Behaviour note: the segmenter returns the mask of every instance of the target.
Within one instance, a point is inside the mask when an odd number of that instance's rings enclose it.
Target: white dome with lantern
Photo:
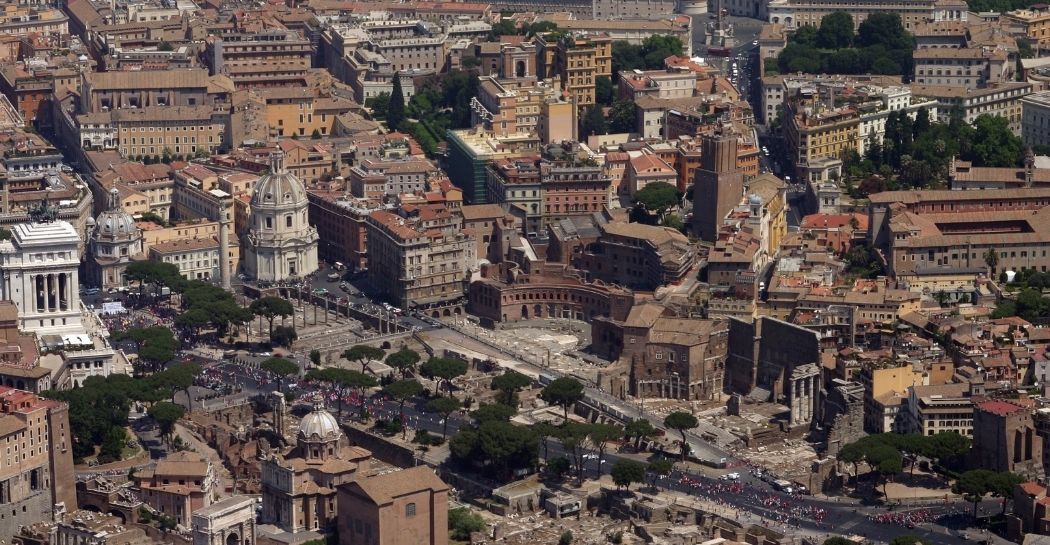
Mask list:
[[[307,193],[303,183],[285,168],[284,153],[279,150],[270,154],[271,171],[259,180],[255,186],[251,201],[251,211],[244,245],[246,273],[254,279],[264,281],[280,281],[300,278],[316,271],[318,267],[318,232],[309,222]]]
[[[110,188],[108,208],[89,224],[89,236],[88,285],[104,289],[125,286],[124,270],[131,261],[143,259],[143,235],[132,216],[122,206],[118,188]]]

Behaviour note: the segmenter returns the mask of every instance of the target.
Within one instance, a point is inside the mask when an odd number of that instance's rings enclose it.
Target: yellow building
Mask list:
[[[761,225],[759,231],[762,241],[762,248],[769,257],[775,256],[779,250],[781,242],[788,232],[786,192],[786,186],[783,181],[771,174],[763,174],[748,182],[746,191],[745,202],[752,206],[757,205],[761,207],[760,213],[755,215],[761,218]]]
[[[596,79],[602,76],[612,78],[612,38],[606,33],[580,33],[566,34],[562,32],[552,32],[536,36],[537,44],[542,50],[540,72],[541,78],[560,78],[562,86],[576,103],[579,108],[589,107],[595,104],[596,91],[595,87]]]
[[[253,91],[265,105],[265,118],[271,136],[278,137],[329,135],[338,116],[353,110],[356,106],[353,102],[345,99],[330,97],[317,97],[313,91],[307,88],[287,87],[259,89]]]
[[[192,249],[196,251],[201,249],[189,243],[196,240],[209,241],[218,241],[218,221],[198,220],[192,220],[178,223],[170,227],[163,227],[151,222],[142,221],[135,223],[143,231],[143,250],[148,255],[158,255],[158,252],[151,252],[151,248],[158,248],[159,254],[166,255],[180,249]],[[231,231],[229,238],[229,250],[231,275],[235,275],[239,265],[239,248],[238,237]]]
[[[910,388],[929,384],[927,375],[922,365],[906,364],[898,367],[894,361],[880,360],[863,366],[857,376],[865,388],[865,429],[874,433],[885,433],[896,431],[895,424],[901,404],[906,397]]]
[[[126,157],[147,156],[162,157],[166,152],[172,156],[191,156],[197,152],[214,153],[222,144],[225,131],[225,120],[210,106],[184,106],[156,107],[146,108],[120,108],[112,111],[112,122],[118,136],[118,151]]]
[[[795,157],[796,170],[800,177],[824,160],[831,159],[839,159],[846,149],[861,150],[860,113],[850,106],[810,113],[804,111],[808,104],[801,102],[792,104],[785,102],[785,114],[784,133],[789,152]]]
[[[1050,10],[1045,9],[1024,9],[1007,12],[1002,17],[1006,24],[1014,30],[1027,36],[1033,45],[1042,46],[1050,45]]]

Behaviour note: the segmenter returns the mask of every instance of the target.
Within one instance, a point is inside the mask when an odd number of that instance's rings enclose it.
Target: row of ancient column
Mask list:
[[[70,294],[73,293],[72,275],[67,273],[51,273],[47,274],[35,274],[30,277],[34,289],[33,312],[44,312],[67,311],[70,307]]]

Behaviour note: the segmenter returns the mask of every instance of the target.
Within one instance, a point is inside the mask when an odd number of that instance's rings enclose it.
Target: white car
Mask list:
[[[732,473],[725,474],[719,477],[720,480],[727,481],[736,481],[740,479],[740,474],[736,472],[730,472]]]
[[[593,453],[586,453],[588,454],[583,454],[582,457],[585,460],[596,460],[598,457],[598,455]]]

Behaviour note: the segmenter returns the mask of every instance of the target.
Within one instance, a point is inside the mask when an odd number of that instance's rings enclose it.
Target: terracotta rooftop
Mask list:
[[[996,400],[990,400],[978,404],[977,408],[984,412],[992,413],[998,416],[1006,416],[1020,412],[1025,410],[1026,408],[1012,401]]]

